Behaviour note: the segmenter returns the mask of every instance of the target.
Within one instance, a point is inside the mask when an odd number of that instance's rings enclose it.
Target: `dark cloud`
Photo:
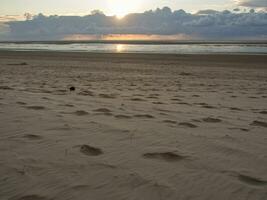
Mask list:
[[[196,13],[198,15],[208,15],[217,14],[220,12],[215,10],[209,9],[205,10],[201,10]]]
[[[239,8],[235,8],[234,10],[233,8],[233,11],[238,12],[241,10]]]
[[[14,40],[54,40],[61,39],[67,36],[76,34],[85,35],[127,34],[140,34],[163,35],[176,35],[180,34],[205,39],[233,39],[249,37],[250,38],[267,37],[267,13],[252,13],[233,13],[229,11],[220,12],[211,10],[201,11],[196,14],[187,13],[183,10],[172,11],[166,7],[161,9],[147,11],[143,13],[133,14],[129,14],[119,21],[116,17],[106,16],[100,12],[94,12],[93,14],[81,17],[82,16],[45,16],[41,14],[34,16],[32,20],[8,22],[9,28],[9,32],[5,39]]]
[[[10,28],[9,30],[9,26],[5,24],[0,22],[0,38],[3,37],[7,34],[9,34]]]
[[[238,4],[241,6],[249,7],[260,8],[267,8],[267,0],[238,0]]]

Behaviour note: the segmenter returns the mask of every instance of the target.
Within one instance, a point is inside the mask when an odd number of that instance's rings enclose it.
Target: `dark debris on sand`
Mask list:
[[[80,152],[86,155],[91,156],[97,156],[103,154],[103,151],[99,148],[94,147],[87,145],[81,145],[80,150]]]

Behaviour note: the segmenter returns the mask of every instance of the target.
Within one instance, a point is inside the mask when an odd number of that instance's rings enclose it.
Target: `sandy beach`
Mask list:
[[[22,52],[0,51],[0,200],[7,200],[227,200],[267,200],[267,55],[169,55],[147,54],[109,54],[49,52]]]

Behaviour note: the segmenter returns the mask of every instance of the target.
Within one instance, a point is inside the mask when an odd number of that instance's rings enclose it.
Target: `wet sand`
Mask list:
[[[62,200],[73,199],[86,200],[90,199],[99,200],[141,200],[157,199],[180,200],[220,200],[267,199],[267,55],[165,55],[133,54],[109,54],[42,52],[16,52],[0,51],[0,199],[15,200]]]

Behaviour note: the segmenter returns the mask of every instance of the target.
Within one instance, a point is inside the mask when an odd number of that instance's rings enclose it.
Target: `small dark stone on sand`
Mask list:
[[[68,89],[71,91],[75,91],[76,88],[73,86]]]

